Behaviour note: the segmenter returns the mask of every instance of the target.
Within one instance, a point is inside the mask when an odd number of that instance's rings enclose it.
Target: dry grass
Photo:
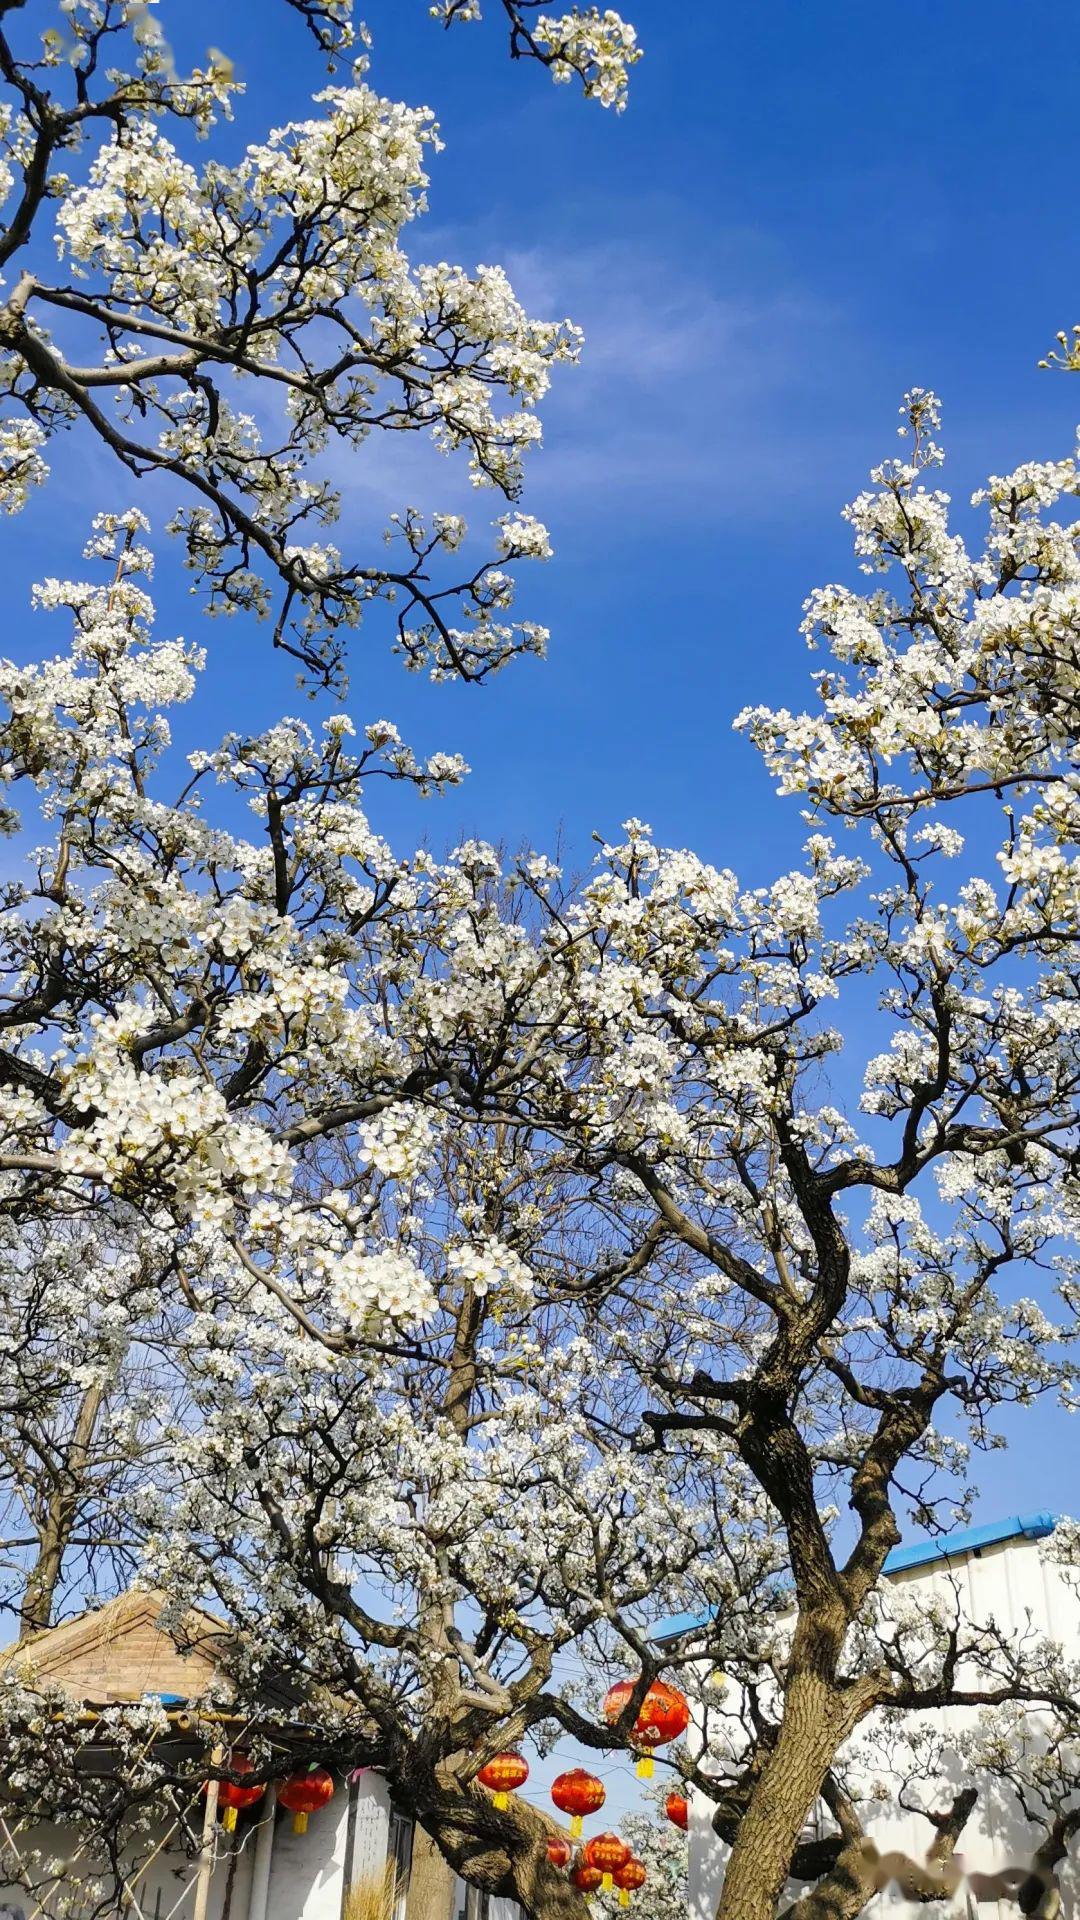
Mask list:
[[[398,1891],[395,1863],[389,1859],[382,1870],[369,1873],[353,1883],[347,1892],[342,1920],[394,1920]]]

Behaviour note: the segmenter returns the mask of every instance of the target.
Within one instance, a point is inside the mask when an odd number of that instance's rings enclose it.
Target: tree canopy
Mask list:
[[[938,479],[937,401],[921,388],[904,397],[902,458],[886,460],[848,511],[862,583],[812,593],[804,631],[823,659],[808,710],[755,706],[737,719],[806,820],[800,859],[762,886],[626,823],[584,878],[474,839],[445,856],[397,853],[371,822],[381,780],[437,794],[468,771],[452,752],[417,758],[386,720],[356,725],[341,707],[252,734],[243,716],[173,777],[168,713],[196,691],[203,649],[155,632],[148,520],[136,509],[96,518],[83,581],[43,581],[34,618],[66,623],[60,651],[0,669],[8,828],[27,805],[44,840],[21,857],[3,895],[0,1445],[10,1516],[5,1599],[30,1633],[73,1602],[141,1577],[186,1607],[197,1594],[233,1628],[235,1699],[256,1718],[268,1672],[290,1671],[317,1705],[319,1750],[379,1769],[459,1871],[544,1920],[582,1915],[582,1897],[547,1858],[548,1820],[518,1797],[502,1810],[475,1780],[487,1758],[524,1740],[629,1749],[646,1687],[663,1673],[706,1701],[714,1670],[731,1691],[672,1755],[673,1769],[709,1797],[730,1852],[719,1920],[772,1920],[793,1869],[815,1882],[798,1920],[858,1913],[872,1893],[850,1774],[860,1738],[891,1715],[985,1708],[971,1765],[1007,1776],[1046,1834],[1048,1871],[1071,1838],[1076,1676],[1051,1644],[1011,1645],[983,1621],[895,1608],[881,1574],[906,1518],[940,1530],[966,1509],[968,1450],[995,1446],[1000,1409],[1074,1394],[1078,1167],[1078,626],[1080,478],[1071,459],[1025,465],[979,491],[980,543],[955,531]],[[209,132],[235,85],[226,61],[180,80],[148,7],[78,1],[33,56],[0,42],[0,70],[12,91],[10,255],[51,204],[70,286],[29,268],[7,284],[5,476],[16,509],[71,425],[91,428],[135,475],[161,469],[179,486],[174,522],[213,608],[275,613],[274,638],[330,681],[366,603],[393,595],[407,664],[475,680],[543,636],[511,618],[504,561],[546,555],[544,528],[514,508],[497,521],[499,554],[444,588],[428,576],[467,540],[457,517],[400,517],[401,568],[369,567],[306,535],[334,515],[318,457],[330,440],[422,429],[513,501],[551,364],[578,351],[571,324],[529,321],[500,270],[410,267],[399,235],[422,201],[431,115],[379,99],[360,64],[237,164],[191,162],[162,126]],[[587,8],[558,22],[507,4],[512,46],[618,106],[635,45],[625,24]],[[101,1802],[78,1780],[104,1904],[120,1852],[185,1780],[146,1768],[153,1709],[116,1715],[129,1794]],[[62,1705],[43,1762],[40,1698],[14,1668],[1,1696],[13,1791],[29,1814],[80,1744]],[[347,9],[292,0],[328,54],[350,50]],[[281,405],[276,437],[236,400],[246,378]],[[689,1608],[704,1624],[674,1646],[653,1637],[662,1615]],[[945,1854],[971,1808],[925,1802]],[[618,1675],[636,1686],[614,1726],[600,1701]],[[1038,1710],[1039,1766],[1007,1728]],[[808,1852],[803,1829],[821,1799],[834,1825]],[[106,342],[92,365],[72,358],[80,328]],[[130,74],[113,69],[113,38],[137,43]],[[55,171],[86,137],[76,179]],[[450,0],[447,25],[479,10]]]

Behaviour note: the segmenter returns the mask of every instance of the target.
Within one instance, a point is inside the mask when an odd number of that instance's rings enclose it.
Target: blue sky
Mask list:
[[[588,337],[583,367],[558,376],[525,505],[551,525],[557,558],[523,577],[522,605],[554,630],[550,661],[519,663],[484,689],[436,688],[402,672],[375,626],[354,652],[350,708],[360,721],[386,713],[419,749],[459,749],[475,769],[464,790],[426,805],[392,797],[375,816],[399,841],[423,833],[440,849],[466,833],[548,847],[560,832],[579,861],[629,813],[648,819],[666,844],[686,844],[760,882],[796,857],[799,809],[776,802],[751,750],[730,731],[731,716],[747,701],[803,702],[808,686],[799,607],[811,587],[853,571],[840,508],[893,443],[900,394],[912,383],[935,386],[944,400],[949,490],[964,499],[988,471],[1072,451],[1080,382],[1036,370],[1039,356],[1080,311],[1080,242],[1071,210],[1070,140],[1080,63],[1075,38],[1048,25],[1019,39],[1016,7],[1001,0],[913,0],[902,10],[800,0],[624,0],[646,47],[625,116],[608,115],[528,66],[510,69],[496,22],[443,35],[425,20],[426,0],[364,0],[375,41],[372,80],[385,92],[436,107],[447,149],[433,164],[430,216],[410,236],[413,255],[504,263],[531,309],[581,321]],[[25,613],[29,584],[42,571],[76,570],[84,523],[98,507],[128,504],[131,484],[94,448],[75,459],[58,447],[54,482],[9,534],[1,588],[6,651],[22,655],[60,648],[65,635]],[[298,115],[322,76],[300,30],[267,0],[186,0],[164,11],[181,55],[224,44],[249,84],[239,136]],[[256,628],[202,623],[179,569],[163,552],[159,581],[162,631],[199,632],[212,651],[205,689],[184,734],[207,745],[230,725],[253,727],[297,706],[291,674]],[[986,1464],[980,1515],[1074,1503],[1066,1428],[1039,1414],[1014,1453]],[[418,459],[414,450],[346,472],[342,545],[382,502],[480,506],[448,464]]]
[[[629,813],[646,818],[666,844],[686,844],[760,882],[794,859],[801,835],[797,806],[775,802],[754,755],[729,726],[747,701],[803,702],[809,667],[797,625],[806,592],[853,569],[840,510],[875,461],[891,451],[900,395],[912,383],[939,389],[951,459],[944,483],[961,500],[992,470],[1072,451],[1080,382],[1036,371],[1056,331],[1080,315],[1080,240],[1071,202],[1080,51],[1063,15],[1037,20],[1003,0],[911,0],[900,10],[861,0],[621,0],[646,45],[624,117],[604,113],[529,67],[509,68],[496,22],[443,35],[425,21],[427,0],[362,0],[375,40],[372,80],[385,92],[436,107],[447,148],[433,165],[430,217],[410,236],[414,255],[503,263],[534,311],[578,319],[588,334],[583,366],[558,377],[525,504],[551,525],[557,558],[523,579],[522,604],[554,630],[550,661],[518,664],[484,689],[434,688],[402,671],[375,629],[354,651],[350,708],[360,721],[386,713],[419,749],[460,749],[475,769],[462,791],[425,806],[389,795],[374,816],[400,843],[423,832],[440,849],[467,833],[549,847],[560,832],[579,861]],[[24,656],[61,648],[64,632],[26,613],[29,584],[43,571],[73,571],[90,514],[131,500],[130,485],[96,449],[57,450],[53,484],[8,533],[0,590],[4,651]],[[171,0],[163,13],[183,55],[221,44],[250,83],[238,135],[296,116],[322,77],[301,33],[270,0]],[[291,674],[255,628],[201,623],[178,566],[163,551],[158,582],[161,630],[200,634],[212,653],[204,690],[180,737],[209,745],[230,725],[256,727],[297,706]],[[1074,1430],[1048,1410],[1010,1422],[1016,1446],[979,1464],[979,1518],[1042,1507],[1076,1511]],[[342,540],[382,502],[479,506],[449,465],[416,459],[411,448],[398,465],[348,472]],[[601,1760],[615,1813],[635,1794],[625,1761]]]
[[[526,572],[521,602],[554,630],[550,661],[520,663],[484,689],[432,688],[401,671],[374,627],[354,651],[352,705],[359,718],[387,712],[419,746],[462,750],[475,772],[461,793],[420,813],[420,829],[440,845],[464,830],[549,845],[559,828],[586,857],[590,834],[638,813],[669,843],[690,843],[761,878],[793,855],[798,810],[775,804],[751,749],[730,734],[731,714],[751,699],[803,699],[808,662],[796,627],[805,593],[852,566],[839,508],[892,443],[900,394],[912,382],[936,386],[943,395],[952,492],[965,497],[989,468],[1072,450],[1080,381],[1036,371],[1036,360],[1080,306],[1080,241],[1067,214],[1060,131],[1075,113],[1078,54],[1068,34],[1035,35],[1016,60],[1016,11],[999,0],[917,0],[902,11],[788,0],[626,0],[647,49],[621,119],[551,86],[534,66],[509,67],[496,21],[444,34],[425,21],[426,0],[364,0],[375,41],[373,79],[385,92],[436,106],[447,149],[434,163],[430,216],[410,237],[414,253],[504,263],[535,310],[572,314],[588,332],[584,364],[559,376],[525,503],[553,528],[556,562]],[[322,77],[298,27],[267,0],[233,0],[226,25],[211,0],[165,10],[182,53],[227,40],[250,86],[237,131],[246,135],[298,112]],[[29,517],[0,587],[20,653],[27,583],[66,541],[74,558],[84,508],[130,497],[127,483],[99,455],[67,464]],[[213,734],[240,697],[253,722],[296,704],[288,668],[269,659],[255,630],[209,627],[214,662],[195,733]],[[345,524],[417,494],[450,505],[463,497],[458,474],[410,448],[346,478]],[[159,579],[165,619],[196,627],[195,607],[166,565]]]

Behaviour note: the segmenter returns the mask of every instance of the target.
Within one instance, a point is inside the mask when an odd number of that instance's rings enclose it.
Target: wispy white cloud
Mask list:
[[[816,293],[786,281],[780,266],[764,267],[752,243],[732,247],[728,264],[722,262],[710,272],[624,240],[557,255],[538,249],[511,254],[506,264],[517,292],[529,308],[548,313],[565,301],[573,317],[587,329],[588,365],[595,379],[617,378],[639,386],[653,386],[708,360],[722,386],[767,389],[802,356],[794,352],[796,329],[818,331],[840,325],[841,315]],[[715,282],[723,277],[732,283],[720,291]]]
[[[860,349],[854,325],[820,290],[799,284],[749,238],[733,241],[710,271],[625,241],[553,257],[541,252],[522,253],[507,263],[525,305],[543,312],[568,310],[586,330],[586,351],[575,377],[559,383],[548,409],[547,448],[536,478],[544,493],[608,490],[615,498],[645,488],[659,512],[707,518],[743,509],[757,516],[769,502],[790,503],[821,482],[820,449],[828,429],[831,465],[842,464],[846,435],[836,416],[832,382],[822,371],[842,361],[850,371]]]
[[[465,261],[501,257],[527,310],[547,318],[569,316],[585,328],[586,344],[580,368],[556,370],[552,392],[543,408],[545,449],[532,461],[528,503],[535,512],[588,499],[591,514],[625,510],[628,494],[647,518],[707,521],[788,512],[824,483],[842,486],[864,420],[851,377],[861,354],[856,322],[817,288],[802,284],[752,235],[736,235],[717,247],[708,267],[657,246],[655,219],[647,243],[618,240],[586,247],[557,243],[509,253],[461,235],[425,230],[416,251]],[[458,461],[440,461],[422,439],[378,435],[361,454],[333,459],[334,479],[343,489],[345,514],[362,518],[409,503],[463,508],[475,523],[487,518],[487,499],[469,488]],[[833,367],[844,364],[852,418],[838,418]]]

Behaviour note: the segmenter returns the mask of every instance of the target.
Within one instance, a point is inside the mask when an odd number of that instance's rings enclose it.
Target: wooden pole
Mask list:
[[[213,1778],[207,1786],[201,1847],[192,1920],[207,1920],[210,1886],[215,1860],[219,1782]],[[211,1754],[211,1765],[216,1768],[224,1763],[224,1749],[216,1746]]]

